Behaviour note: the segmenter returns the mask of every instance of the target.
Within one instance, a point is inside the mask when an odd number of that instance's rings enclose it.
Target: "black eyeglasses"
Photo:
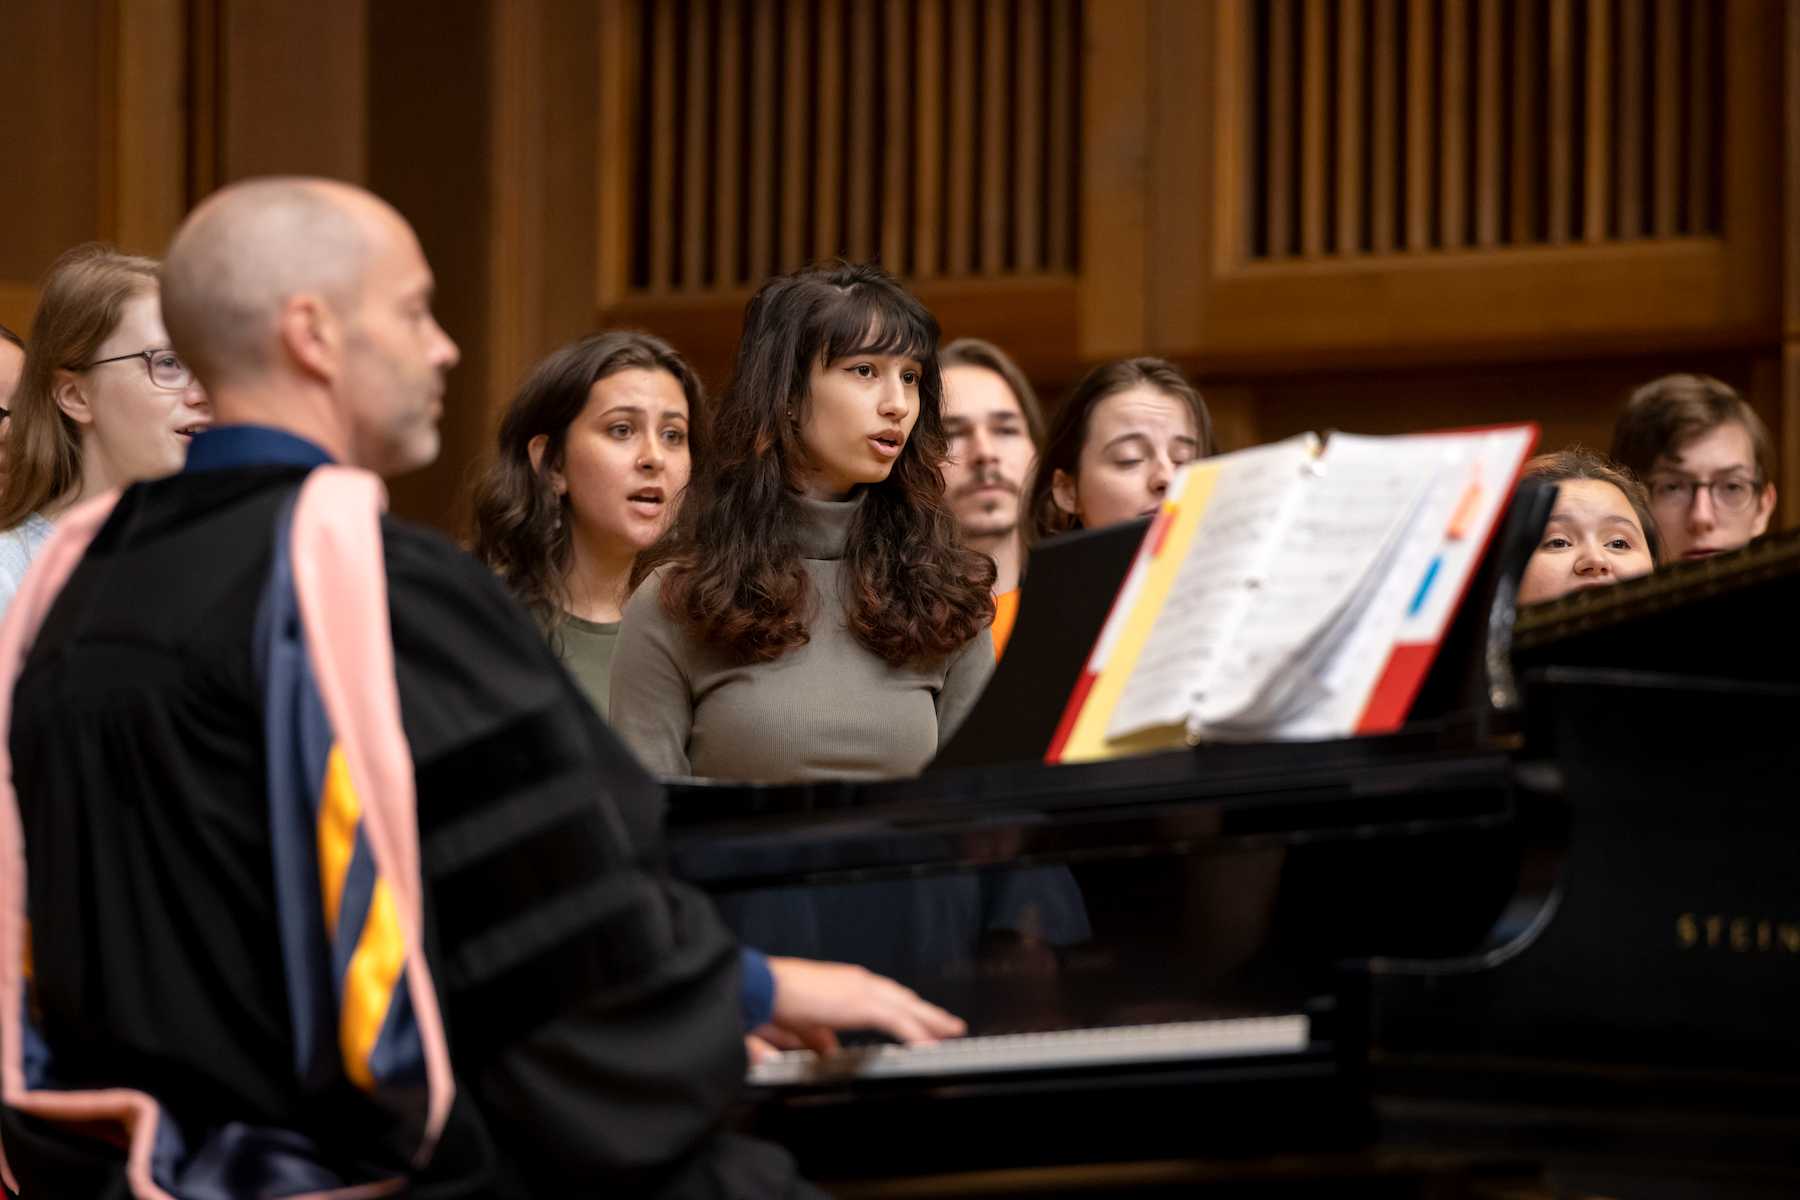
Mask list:
[[[167,390],[184,390],[192,384],[194,377],[192,371],[172,349],[162,348],[154,348],[95,361],[72,368],[76,370],[85,371],[102,365],[134,359],[143,359],[150,379],[154,386]]]
[[[1670,476],[1661,476],[1651,479],[1648,486],[1652,507],[1667,512],[1685,511],[1692,506],[1698,491],[1707,490],[1716,509],[1724,512],[1737,513],[1747,510],[1755,500],[1760,488],[1759,481],[1740,476],[1732,476],[1707,482]]]

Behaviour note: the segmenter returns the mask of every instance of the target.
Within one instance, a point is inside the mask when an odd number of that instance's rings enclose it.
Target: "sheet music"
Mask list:
[[[1223,683],[1195,707],[1195,728],[1232,723],[1262,728],[1297,715],[1326,694],[1321,674],[1382,587],[1393,559],[1427,495],[1435,488],[1446,460],[1445,448],[1416,441],[1334,434],[1302,492],[1300,508],[1277,542],[1265,597],[1218,667]]]
[[[1463,584],[1474,574],[1491,530],[1511,496],[1513,481],[1537,437],[1534,426],[1492,429],[1453,435],[1473,444],[1476,497],[1465,517],[1466,535],[1443,540],[1437,584],[1426,590],[1417,609],[1409,609],[1396,637],[1401,642],[1434,642],[1441,638],[1454,615]]]
[[[1389,439],[1394,454],[1419,457],[1421,473],[1437,472],[1397,539],[1392,554],[1382,570],[1380,583],[1338,641],[1335,651],[1320,666],[1321,697],[1304,712],[1290,713],[1274,727],[1263,731],[1263,736],[1296,739],[1343,737],[1352,734],[1413,603],[1444,544],[1445,530],[1468,489],[1476,453],[1474,439],[1440,436]]]
[[[1212,494],[1169,594],[1125,686],[1107,728],[1107,738],[1115,739],[1148,729],[1185,723],[1196,701],[1215,678],[1215,669],[1265,585],[1273,560],[1304,489],[1298,485],[1317,448],[1317,438],[1307,435],[1189,465],[1186,471],[1218,471]]]

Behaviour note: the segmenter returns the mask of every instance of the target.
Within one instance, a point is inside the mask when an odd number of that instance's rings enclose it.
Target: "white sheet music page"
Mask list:
[[[1340,738],[1352,734],[1389,655],[1412,600],[1444,540],[1446,526],[1468,488],[1476,447],[1476,439],[1439,435],[1385,439],[1390,455],[1412,460],[1421,478],[1432,480],[1412,512],[1381,570],[1379,585],[1318,669],[1322,696],[1304,712],[1289,715],[1279,726],[1268,730],[1267,736],[1288,739]]]
[[[1186,470],[1215,470],[1219,474],[1169,593],[1142,648],[1108,724],[1107,738],[1117,739],[1150,729],[1185,724],[1216,678],[1216,668],[1265,588],[1286,525],[1292,520],[1303,494],[1302,477],[1317,452],[1318,439],[1310,434],[1192,464]]]
[[[1252,620],[1242,627],[1217,665],[1220,682],[1196,706],[1193,716],[1198,727],[1226,724],[1264,726],[1291,717],[1324,694],[1318,673],[1382,584],[1383,568],[1423,499],[1435,485],[1446,459],[1442,448],[1420,447],[1408,439],[1374,438],[1334,433],[1303,486],[1299,510],[1278,534],[1272,566]]]
[[[1493,528],[1512,495],[1512,485],[1538,434],[1534,426],[1512,426],[1452,435],[1472,447],[1474,502],[1463,517],[1464,530],[1441,542],[1440,562],[1431,585],[1417,593],[1395,637],[1400,642],[1436,642],[1443,636],[1455,614],[1466,584],[1478,568]]]

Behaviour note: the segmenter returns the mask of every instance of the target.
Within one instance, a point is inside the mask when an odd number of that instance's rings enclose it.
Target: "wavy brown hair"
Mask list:
[[[60,255],[45,277],[27,345],[25,365],[11,403],[4,485],[0,489],[0,529],[8,529],[80,487],[82,471],[80,426],[59,407],[54,395],[58,370],[76,370],[89,361],[120,323],[126,304],[137,296],[158,290],[157,261],[121,253],[109,245],[89,242]]]
[[[500,421],[496,452],[475,485],[472,549],[549,632],[564,621],[569,601],[567,581],[572,562],[573,526],[565,517],[566,499],[552,488],[547,474],[563,466],[569,429],[585,408],[594,384],[618,372],[632,368],[667,371],[680,385],[688,407],[688,452],[695,471],[704,462],[706,443],[706,404],[701,382],[687,362],[665,341],[643,332],[619,331],[591,335],[559,349],[538,363],[523,383]],[[529,446],[538,435],[547,438],[540,465],[533,468]]]
[[[1079,520],[1056,505],[1053,490],[1054,477],[1058,469],[1076,478],[1093,411],[1109,396],[1145,384],[1187,404],[1194,418],[1200,457],[1209,457],[1217,452],[1210,414],[1200,393],[1176,365],[1157,357],[1137,357],[1105,363],[1093,368],[1077,385],[1057,413],[1035,471],[1025,512],[1028,529],[1034,538],[1044,538],[1079,528]]]
[[[1655,380],[1635,390],[1616,422],[1610,458],[1640,478],[1648,477],[1658,460],[1693,439],[1733,421],[1743,425],[1752,443],[1759,489],[1775,478],[1775,453],[1769,430],[1752,407],[1731,387],[1714,377],[1696,374],[1672,374]]]
[[[942,385],[936,320],[897,280],[876,266],[841,263],[774,278],[760,288],[747,307],[732,378],[715,411],[712,452],[706,463],[696,463],[687,501],[666,539],[638,558],[633,582],[662,565],[661,601],[669,617],[697,640],[742,663],[767,662],[808,641],[813,598],[799,549],[800,497],[809,466],[801,432],[808,414],[811,368],[856,354],[905,354],[921,362],[920,415],[887,479],[864,487],[846,550],[848,628],[860,644],[894,665],[936,661],[960,649],[993,619],[992,560],[961,546],[955,519],[945,500],[941,464],[948,448],[941,415]]]

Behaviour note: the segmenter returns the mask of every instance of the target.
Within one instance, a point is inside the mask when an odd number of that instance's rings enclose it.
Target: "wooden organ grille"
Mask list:
[[[625,291],[645,297],[742,291],[772,274],[826,258],[875,259],[911,280],[1069,276],[1077,270],[1080,0],[642,0],[629,4],[641,64],[627,96],[630,173],[635,179]]]
[[[1722,5],[1713,0],[1252,0],[1243,111],[1249,120],[1242,250],[1250,261],[1601,243],[1721,234]]]

